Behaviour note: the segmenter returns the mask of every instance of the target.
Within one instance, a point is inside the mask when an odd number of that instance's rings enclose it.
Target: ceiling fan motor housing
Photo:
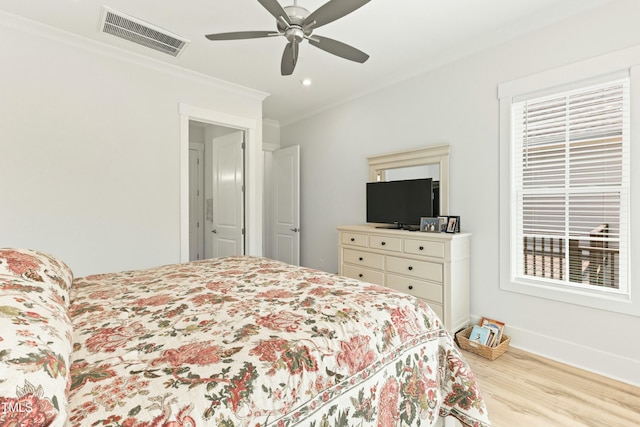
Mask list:
[[[311,28],[305,29],[302,25],[305,20],[310,14],[308,10],[302,7],[295,5],[297,6],[288,6],[283,8],[287,14],[291,23],[290,27],[281,20],[277,20],[277,27],[279,32],[283,33],[289,42],[301,42],[305,36],[309,36],[312,32]]]
[[[292,24],[295,25],[301,26],[304,21],[310,14],[308,10],[302,7],[298,6],[288,6],[283,8],[287,14]]]

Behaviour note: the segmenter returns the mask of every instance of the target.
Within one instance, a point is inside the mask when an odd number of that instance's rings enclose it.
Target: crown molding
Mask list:
[[[224,80],[168,63],[95,40],[63,30],[4,11],[0,11],[0,26],[54,41],[70,46],[138,66],[148,68],[177,77],[186,79],[245,97],[262,101],[271,94],[265,92],[235,84]]]

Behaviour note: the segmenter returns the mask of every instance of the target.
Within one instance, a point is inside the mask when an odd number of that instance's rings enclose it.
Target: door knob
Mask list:
[[[212,233],[217,234],[217,230],[215,228],[214,230],[213,228]]]
[[[298,228],[291,228],[290,230],[294,232],[298,232],[301,230]]]

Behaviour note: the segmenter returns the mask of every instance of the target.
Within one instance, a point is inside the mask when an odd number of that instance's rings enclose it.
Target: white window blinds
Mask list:
[[[512,235],[512,262],[516,277],[553,284],[622,293],[628,293],[627,272],[629,191],[629,79],[627,77],[574,89],[518,101],[512,103],[512,160],[513,172],[512,193],[514,231]]]

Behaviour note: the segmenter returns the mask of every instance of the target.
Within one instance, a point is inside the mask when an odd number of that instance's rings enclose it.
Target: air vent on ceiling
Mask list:
[[[104,7],[101,27],[101,31],[158,51],[175,57],[179,56],[186,46],[189,41],[165,30],[138,19]]]

